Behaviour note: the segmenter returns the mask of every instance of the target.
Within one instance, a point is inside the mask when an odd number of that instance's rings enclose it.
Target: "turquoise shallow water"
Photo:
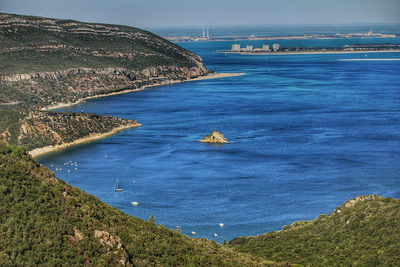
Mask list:
[[[138,120],[144,126],[124,131],[114,136],[43,157],[38,160],[50,169],[63,168],[55,174],[72,185],[76,186],[131,215],[146,219],[153,213],[156,221],[172,229],[179,225],[185,235],[195,231],[198,237],[206,237],[221,242],[237,236],[255,235],[274,230],[298,220],[311,220],[322,213],[329,213],[339,204],[357,195],[374,193],[389,197],[400,197],[400,61],[341,61],[340,59],[363,58],[400,58],[400,53],[353,54],[339,55],[251,56],[216,54],[216,50],[229,48],[230,42],[186,43],[180,44],[201,55],[209,68],[219,72],[246,72],[245,76],[192,82],[154,88],[149,90],[93,100],[63,110],[100,113]],[[220,130],[232,143],[227,145],[212,145],[195,142],[214,129]],[[124,191],[116,194],[113,189],[117,177]],[[332,46],[333,40],[319,41],[318,45]],[[77,162],[77,170],[69,164],[63,165],[69,161]],[[140,202],[138,206],[131,206],[132,201]],[[218,227],[222,221],[224,228]]]

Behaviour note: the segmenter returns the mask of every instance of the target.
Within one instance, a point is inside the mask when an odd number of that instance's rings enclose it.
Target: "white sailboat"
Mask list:
[[[118,180],[117,178],[114,191],[118,192],[122,192],[123,190],[124,189],[120,188],[119,189]]]

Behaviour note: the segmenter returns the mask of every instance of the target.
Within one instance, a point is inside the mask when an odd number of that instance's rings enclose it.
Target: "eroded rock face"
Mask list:
[[[134,127],[142,125],[133,120],[118,118],[110,116],[103,116],[95,114],[79,113],[66,113],[54,112],[37,111],[33,112],[30,112],[28,116],[22,120],[18,138],[17,144],[26,146],[28,149],[32,149],[50,145],[59,145],[72,142],[78,139],[92,135],[105,133],[122,126],[130,126]]]
[[[221,143],[219,144],[229,143],[225,137],[224,138],[223,134],[215,130],[214,131],[204,137],[203,139],[197,141],[207,143]]]

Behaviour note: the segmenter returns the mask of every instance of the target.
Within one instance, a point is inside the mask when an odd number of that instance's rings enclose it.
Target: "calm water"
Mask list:
[[[337,205],[357,195],[374,193],[389,197],[400,198],[400,61],[340,61],[347,58],[400,58],[400,53],[387,53],[344,55],[248,56],[216,54],[215,50],[228,48],[233,43],[183,43],[182,45],[202,56],[206,65],[217,72],[246,72],[245,76],[213,80],[207,80],[160,87],[140,92],[92,100],[64,110],[100,113],[138,120],[144,126],[125,131],[112,137],[40,158],[40,162],[54,170],[61,167],[63,171],[56,171],[57,176],[131,215],[146,219],[153,213],[156,221],[172,229],[179,225],[184,233],[190,235],[192,231],[197,232],[197,237],[206,237],[221,242],[237,236],[254,235],[276,230],[297,220],[310,220],[322,213],[330,213]],[[232,143],[227,145],[212,145],[195,142],[214,129],[220,130]],[[301,44],[331,46],[344,41],[320,40],[305,42]],[[124,191],[116,194],[113,189],[117,177]],[[77,161],[77,170],[69,165],[63,165],[68,161]],[[284,41],[291,45],[298,45],[298,41]],[[131,206],[132,201],[140,202],[138,206]],[[364,40],[352,40],[358,44]]]

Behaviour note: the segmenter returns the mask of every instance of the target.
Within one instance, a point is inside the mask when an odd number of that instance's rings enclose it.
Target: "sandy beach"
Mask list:
[[[115,134],[123,130],[127,129],[141,126],[141,124],[137,123],[135,124],[131,124],[115,128],[108,132],[100,134],[92,134],[88,136],[78,139],[72,142],[59,145],[42,147],[43,148],[37,148],[30,151],[29,150],[29,154],[33,157],[36,157],[41,156],[48,153],[64,149],[73,146],[85,143],[87,143],[107,137]]]

